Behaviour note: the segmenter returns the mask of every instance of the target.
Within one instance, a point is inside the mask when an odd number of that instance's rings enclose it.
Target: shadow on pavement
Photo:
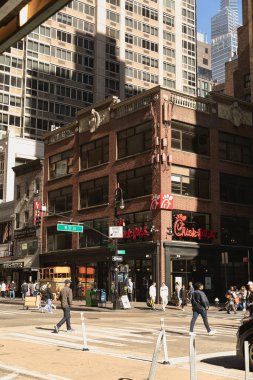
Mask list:
[[[244,363],[243,359],[241,359],[234,355],[232,356],[225,356],[217,357],[201,360],[202,363],[210,364],[211,365],[220,366],[224,368],[229,369],[244,370]]]
[[[54,330],[54,328],[38,327],[35,327],[36,329],[50,331]]]

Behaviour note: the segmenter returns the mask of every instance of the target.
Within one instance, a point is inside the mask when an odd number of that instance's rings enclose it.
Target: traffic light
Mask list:
[[[35,222],[36,228],[40,228],[41,224],[41,216],[37,215],[36,217],[36,221]]]

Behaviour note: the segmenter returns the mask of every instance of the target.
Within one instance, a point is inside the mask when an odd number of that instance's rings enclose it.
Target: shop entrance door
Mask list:
[[[193,265],[194,265],[191,259],[181,259],[173,258],[171,264],[171,269],[172,267],[171,274],[171,285],[172,293],[174,292],[175,288],[175,283],[177,282],[182,286],[183,284],[188,291],[190,281],[194,283],[194,276]]]

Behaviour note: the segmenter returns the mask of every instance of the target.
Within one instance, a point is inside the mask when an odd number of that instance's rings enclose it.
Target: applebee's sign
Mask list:
[[[178,214],[174,223],[173,229],[174,231],[174,235],[180,238],[186,237],[187,238],[198,238],[196,239],[201,240],[205,239],[210,240],[215,238],[214,232],[212,229],[208,230],[207,229],[199,228],[198,229],[192,228],[190,229],[185,226],[185,222],[187,218],[188,217],[182,214]]]
[[[173,208],[173,196],[170,194],[153,194],[151,200],[150,209],[152,210],[163,209],[168,210],[172,210]]]

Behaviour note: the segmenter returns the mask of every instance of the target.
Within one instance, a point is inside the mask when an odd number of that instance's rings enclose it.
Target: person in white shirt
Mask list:
[[[165,311],[166,306],[168,303],[168,288],[165,283],[166,282],[162,282],[162,286],[160,288],[160,295],[162,302],[162,310]]]
[[[131,278],[130,277],[128,281],[127,290],[130,303],[132,300],[133,302],[133,285],[134,285]]]
[[[6,298],[6,284],[3,280],[1,286],[1,296],[4,298]]]
[[[156,284],[154,281],[153,283],[149,288],[149,293],[151,306],[153,310],[155,310],[155,306],[156,294]]]

